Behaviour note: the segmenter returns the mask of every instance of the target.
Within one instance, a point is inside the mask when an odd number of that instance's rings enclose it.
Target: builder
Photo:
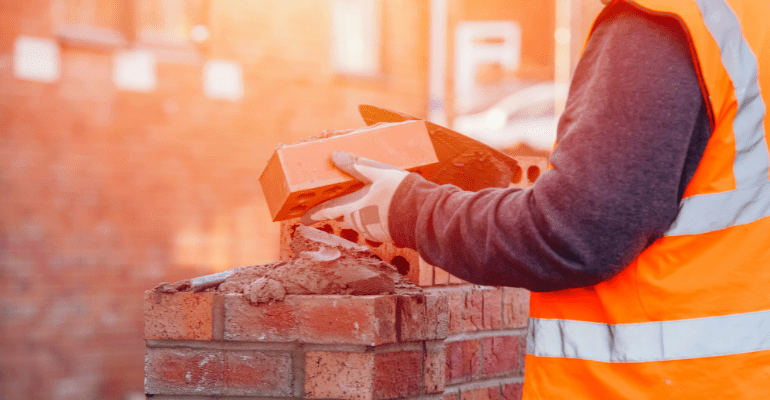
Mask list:
[[[553,166],[530,189],[488,189],[475,193],[433,184],[418,176],[345,154],[334,155],[337,166],[369,184],[361,191],[326,203],[306,213],[306,221],[339,218],[371,239],[416,249],[425,260],[473,283],[522,287],[532,290],[524,397],[528,399],[622,399],[747,398],[770,398],[770,192],[765,93],[759,87],[770,88],[770,10],[764,0],[613,0],[601,12],[574,75],[567,105],[558,127],[558,144],[549,160]]]

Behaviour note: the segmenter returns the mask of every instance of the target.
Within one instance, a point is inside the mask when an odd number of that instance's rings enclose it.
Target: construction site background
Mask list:
[[[174,281],[245,265],[263,264],[279,258],[279,224],[271,222],[257,179],[278,143],[290,143],[323,130],[363,127],[357,105],[374,104],[425,118],[430,114],[429,66],[431,6],[436,0],[240,0],[123,0],[0,0],[0,399],[143,399],[144,353],[142,314],[142,293],[162,281]],[[446,0],[446,111],[450,122],[453,117],[454,28],[462,21],[517,21],[522,33],[520,64],[512,71],[495,64],[480,66],[476,78],[488,105],[506,94],[498,88],[513,87],[517,82],[554,80],[555,18],[558,3],[570,5],[570,63],[574,64],[594,16],[602,9],[600,1]],[[360,16],[376,50],[352,58],[339,48],[362,48],[360,35],[340,35],[342,22]]]

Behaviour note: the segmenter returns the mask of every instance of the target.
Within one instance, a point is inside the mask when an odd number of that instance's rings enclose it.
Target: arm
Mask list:
[[[558,128],[559,144],[549,159],[554,168],[544,173],[530,189],[489,189],[475,193],[462,191],[453,186],[437,186],[411,173],[398,188],[389,212],[390,231],[396,244],[416,249],[425,260],[473,283],[522,287],[536,291],[548,291],[596,284],[617,274],[644,249],[666,231],[676,216],[683,191],[700,159],[710,132],[703,99],[682,28],[671,18],[648,16],[627,8],[618,11],[596,29],[576,70],[566,109]]]

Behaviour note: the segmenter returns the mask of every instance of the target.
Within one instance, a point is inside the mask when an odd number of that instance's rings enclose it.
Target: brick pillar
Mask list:
[[[197,293],[162,293],[147,291],[144,298],[146,352],[145,387],[148,396],[161,399],[180,399],[192,396],[233,396],[289,398],[386,399],[423,397],[431,399],[444,392],[445,384],[446,349],[443,342],[447,334],[449,315],[446,295],[435,293],[413,296],[387,295],[371,296],[302,295],[287,296],[283,301],[270,304],[253,305],[241,294]]]
[[[315,224],[318,229],[369,247],[373,255],[392,264],[412,282],[422,287],[421,295],[340,296],[332,295],[291,295],[277,303],[254,305],[242,294],[145,292],[144,304],[146,351],[145,388],[148,395],[156,399],[201,399],[207,396],[245,396],[238,398],[387,399],[403,398],[518,400],[522,393],[529,292],[522,289],[471,285],[423,262],[413,250],[367,241],[351,230],[342,229],[333,222]],[[522,170],[514,178],[513,186],[528,188],[546,167],[545,159],[538,157],[516,157]],[[281,232],[281,259],[293,257],[291,245],[299,220],[283,221]]]

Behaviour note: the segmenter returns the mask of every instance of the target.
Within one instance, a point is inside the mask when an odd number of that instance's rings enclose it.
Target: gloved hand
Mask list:
[[[307,225],[326,220],[337,220],[343,229],[353,229],[366,238],[373,241],[386,243],[394,241],[390,235],[388,224],[388,214],[393,195],[398,186],[408,174],[407,171],[385,164],[344,152],[334,152],[332,156],[332,161],[336,167],[364,183],[364,187],[357,191],[320,204],[306,212],[302,218],[302,223]]]

